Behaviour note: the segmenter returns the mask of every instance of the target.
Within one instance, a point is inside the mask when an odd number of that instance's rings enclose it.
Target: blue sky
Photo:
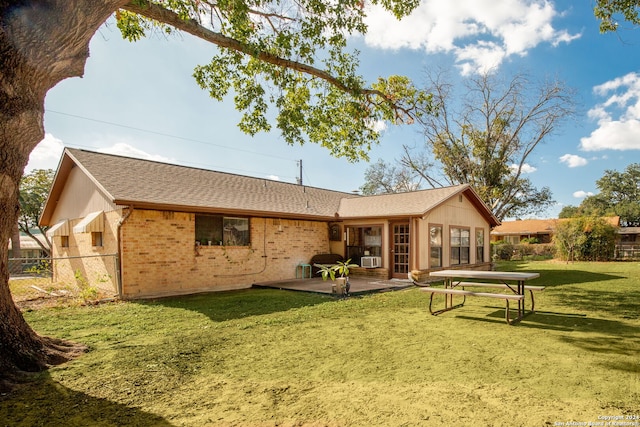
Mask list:
[[[540,145],[529,159],[528,176],[537,187],[549,186],[557,204],[541,217],[556,217],[563,205],[578,205],[584,196],[598,192],[595,183],[609,169],[622,171],[631,163],[640,162],[640,30],[624,24],[617,34],[600,35],[590,1],[462,0],[451,2],[424,0],[414,14],[398,24],[389,16],[371,8],[368,35],[352,39],[352,46],[360,50],[361,73],[369,81],[392,74],[409,75],[418,86],[424,84],[426,69],[442,66],[461,79],[485,69],[497,67],[504,76],[525,72],[533,79],[557,77],[577,91],[578,115]],[[296,183],[299,172],[298,159],[303,161],[303,184],[343,191],[357,190],[363,183],[367,162],[352,163],[331,157],[326,150],[314,145],[287,146],[276,131],[251,137],[237,129],[240,114],[234,110],[232,99],[216,102],[197,86],[192,76],[194,65],[208,63],[216,47],[186,35],[166,37],[156,36],[134,43],[123,41],[112,20],[94,35],[84,77],[64,80],[48,93],[45,106],[45,138],[32,154],[27,170],[56,167],[64,145]],[[402,156],[402,146],[422,143],[419,126],[389,126],[382,132],[381,143],[370,152],[371,163],[380,158],[391,161]]]

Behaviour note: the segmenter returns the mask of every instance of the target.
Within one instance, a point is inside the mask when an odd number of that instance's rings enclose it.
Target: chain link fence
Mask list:
[[[29,306],[36,302],[41,303],[47,300],[55,300],[59,303],[63,300],[87,303],[107,299],[111,299],[119,295],[119,266],[117,254],[109,254],[77,257],[41,258],[10,258],[8,263],[10,276],[9,285],[15,302],[22,307]]]

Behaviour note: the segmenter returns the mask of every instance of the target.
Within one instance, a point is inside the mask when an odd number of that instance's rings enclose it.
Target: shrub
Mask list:
[[[585,217],[577,217],[559,223],[554,234],[554,243],[561,258],[567,260],[598,261],[607,261],[613,259],[615,251],[616,228],[608,223],[603,218]]]
[[[510,244],[506,243],[502,242],[496,242],[492,244],[493,259],[502,260],[511,260],[514,253],[514,246]]]

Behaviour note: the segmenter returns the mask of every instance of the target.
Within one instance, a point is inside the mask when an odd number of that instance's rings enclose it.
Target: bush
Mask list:
[[[494,242],[492,245],[493,260],[539,260],[552,259],[555,254],[555,247],[551,244],[522,244],[514,245],[502,242]]]
[[[500,241],[502,242],[497,242],[491,244],[493,253],[492,258],[495,260],[511,260],[514,253],[514,245]]]
[[[532,238],[525,238],[520,241],[521,244],[537,244],[539,243],[539,239],[535,237],[530,237]]]
[[[563,259],[568,260],[593,261],[608,261],[613,259],[615,252],[616,228],[608,223],[603,218],[582,217],[578,217],[559,223],[554,234],[554,242],[558,252]]]

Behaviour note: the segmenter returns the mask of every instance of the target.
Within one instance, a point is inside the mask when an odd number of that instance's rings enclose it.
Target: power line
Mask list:
[[[222,148],[234,151],[249,153],[289,161],[296,161],[295,159],[272,155],[273,154],[267,154],[254,151],[230,147],[223,145],[191,138],[179,136],[131,126],[83,116],[47,109],[46,112],[58,114],[83,120],[95,122],[138,131],[156,135],[166,137],[188,141],[210,146]]]
[[[79,115],[73,114],[47,109],[46,112],[53,113],[79,119],[123,128],[151,134],[166,137],[192,142],[209,146],[221,148],[229,150],[263,156],[291,162],[299,162],[299,160],[268,154],[226,146],[196,139],[179,136],[151,130],[128,125],[121,124],[104,120],[91,118]],[[239,169],[226,167],[222,167],[222,169],[248,174],[274,175],[289,179],[300,179],[291,175],[285,176],[279,174],[259,172]],[[212,166],[203,163],[191,162],[183,162],[180,163],[187,165],[205,167],[209,168]],[[77,145],[78,148],[83,148],[92,149],[95,147],[90,147]]]

